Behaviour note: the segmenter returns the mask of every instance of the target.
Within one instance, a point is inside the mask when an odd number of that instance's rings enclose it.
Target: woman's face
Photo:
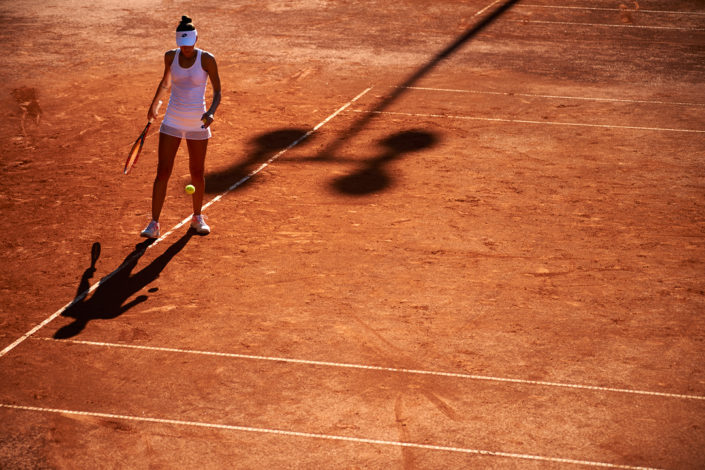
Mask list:
[[[192,57],[194,55],[195,51],[195,45],[191,45],[193,46],[180,46],[180,48],[181,54],[188,58]]]

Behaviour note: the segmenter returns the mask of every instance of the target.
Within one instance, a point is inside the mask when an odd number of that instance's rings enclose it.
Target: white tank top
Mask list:
[[[196,49],[197,55],[192,67],[184,68],[179,65],[179,56],[180,50],[176,48],[176,53],[171,65],[172,88],[168,105],[162,124],[171,128],[175,128],[185,131],[203,131],[201,118],[206,110],[205,93],[208,75],[201,65],[201,49]]]

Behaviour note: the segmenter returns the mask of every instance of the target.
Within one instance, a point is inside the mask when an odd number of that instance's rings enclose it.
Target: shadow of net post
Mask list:
[[[85,271],[78,289],[79,293],[75,301],[62,313],[63,317],[74,318],[73,322],[66,325],[57,330],[53,337],[57,339],[67,339],[78,335],[90,321],[97,319],[114,319],[140,303],[148,299],[147,295],[141,295],[128,302],[130,297],[144,288],[158,278],[160,274],[170,261],[182,250],[193,235],[194,231],[190,230],[147,266],[133,276],[132,271],[135,267],[153,240],[148,240],[139,244],[135,248],[125,259],[118,268],[104,278],[91,297],[87,299],[88,280],[95,270],[94,263]]]
[[[238,187],[243,183],[243,179],[248,178],[260,166],[279,153],[293,146],[295,142],[303,142],[303,138],[307,133],[306,129],[288,128],[265,133],[253,138],[250,142],[253,148],[248,154],[245,160],[231,167],[221,171],[206,174],[206,193],[211,194],[218,194]],[[313,136],[308,136],[307,143],[312,140]]]
[[[497,8],[482,18],[469,28],[454,41],[411,75],[402,83],[395,87],[394,91],[384,98],[369,111],[364,114],[345,131],[341,133],[341,137],[324,148],[316,157],[321,160],[333,159],[336,152],[344,143],[359,133],[379,113],[386,109],[411,87],[432,70],[441,62],[456,52],[471,39],[486,28],[511,8],[519,0],[507,0]]]
[[[409,153],[432,147],[438,142],[435,135],[425,131],[417,130],[409,130],[396,133],[380,141],[381,146],[387,150],[379,156],[364,162],[364,166],[354,173],[344,176],[333,181],[332,185],[334,189],[341,193],[353,196],[361,196],[378,192],[388,188],[393,184],[385,166]]]

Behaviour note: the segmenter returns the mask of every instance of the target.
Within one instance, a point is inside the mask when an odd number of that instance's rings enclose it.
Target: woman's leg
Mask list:
[[[175,137],[160,133],[159,136],[158,162],[157,173],[153,186],[152,203],[152,216],[153,220],[158,221],[164,202],[166,194],[168,181],[172,172],[177,151],[182,138]]]
[[[208,142],[208,140],[191,140],[187,139],[187,145],[189,153],[189,166],[192,183],[195,188],[195,191],[192,196],[193,206],[193,211],[194,215],[200,215],[203,201],[205,186],[204,168]]]

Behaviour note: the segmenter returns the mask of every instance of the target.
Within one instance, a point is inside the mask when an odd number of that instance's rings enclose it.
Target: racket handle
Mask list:
[[[162,104],[162,100],[159,100],[157,106],[156,106],[154,114],[156,115],[159,111],[160,108]],[[148,122],[150,123],[153,122],[154,118],[150,118]]]

